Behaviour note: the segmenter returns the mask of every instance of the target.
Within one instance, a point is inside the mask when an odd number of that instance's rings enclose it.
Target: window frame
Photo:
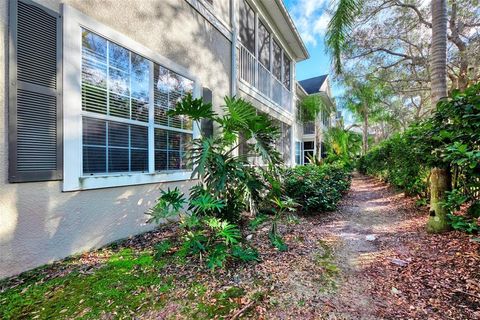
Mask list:
[[[154,124],[154,103],[153,90],[150,90],[149,104],[148,139],[148,173],[136,172],[106,173],[91,175],[84,175],[83,170],[83,164],[82,117],[84,116],[107,120],[112,120],[110,116],[82,110],[81,88],[82,84],[82,30],[85,29],[119,45],[132,52],[140,55],[151,61],[150,84],[154,81],[153,65],[158,64],[193,81],[193,95],[196,99],[201,96],[201,86],[199,80],[184,67],[158,54],[152,50],[107,26],[100,23],[68,5],[62,4],[63,28],[63,87],[64,91],[63,98],[64,112],[63,124],[64,128],[63,142],[64,146],[63,160],[64,164],[64,174],[63,191],[71,191],[155,183],[189,180],[192,173],[192,169],[184,169],[156,172],[154,166],[155,151],[154,146],[154,130],[160,126]],[[192,133],[192,139],[198,138],[200,134],[199,124],[194,121],[192,130],[185,130],[167,127],[163,129]],[[116,122],[135,125],[142,123],[136,120],[115,118]]]

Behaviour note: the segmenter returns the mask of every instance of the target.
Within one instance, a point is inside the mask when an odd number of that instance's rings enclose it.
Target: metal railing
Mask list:
[[[310,122],[305,122],[303,126],[303,133],[306,134],[315,134],[315,123],[312,121],[308,121]]]
[[[281,108],[289,112],[292,112],[292,103],[293,95],[291,91],[287,88],[265,67],[260,62],[247,48],[240,44],[239,57],[239,75],[240,79],[257,89],[260,93],[273,102]]]

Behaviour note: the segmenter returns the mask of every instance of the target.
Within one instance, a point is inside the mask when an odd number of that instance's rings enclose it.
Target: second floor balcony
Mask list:
[[[267,68],[244,46],[240,44],[239,55],[239,60],[238,71],[240,80],[253,87],[259,91],[263,95],[276,105],[285,111],[292,112],[292,103],[293,95],[292,91],[288,88]]]

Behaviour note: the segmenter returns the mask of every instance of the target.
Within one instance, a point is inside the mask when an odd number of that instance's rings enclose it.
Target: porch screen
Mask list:
[[[240,39],[243,45],[253,54],[255,54],[255,14],[253,10],[245,0],[241,0],[239,3],[239,31]]]

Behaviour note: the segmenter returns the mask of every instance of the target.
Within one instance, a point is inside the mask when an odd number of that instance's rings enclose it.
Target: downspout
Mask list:
[[[237,46],[238,30],[237,13],[236,15],[237,9],[237,0],[230,0],[230,16],[232,28],[231,51],[231,95],[232,97],[237,95]]]

